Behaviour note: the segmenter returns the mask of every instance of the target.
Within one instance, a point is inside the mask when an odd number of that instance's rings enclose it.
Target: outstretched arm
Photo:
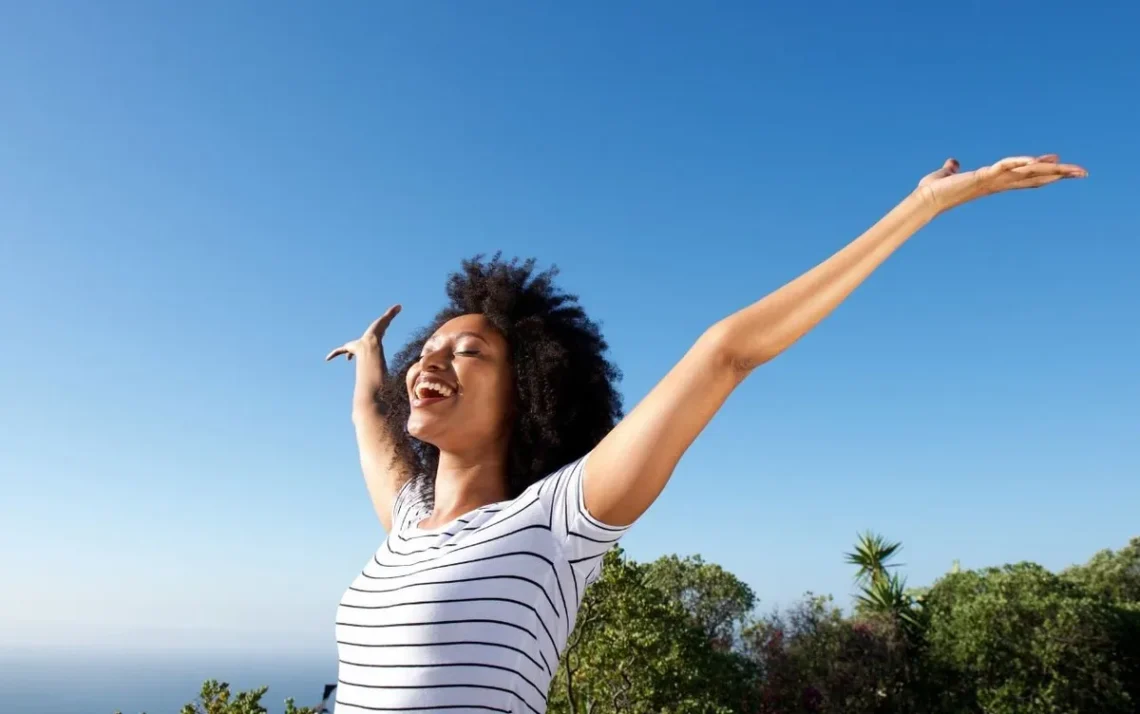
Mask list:
[[[632,524],[661,493],[680,458],[734,390],[752,370],[780,354],[818,324],[901,245],[940,213],[979,197],[1007,190],[1037,187],[1065,178],[1085,177],[1085,171],[1078,166],[1059,164],[1056,155],[1011,158],[972,172],[960,173],[954,159],[923,179],[916,190],[867,231],[824,262],[755,303],[726,318],[707,330],[686,355],[591,453],[587,461],[583,486],[585,505],[595,518],[617,527]]]
[[[341,355],[356,361],[356,377],[352,407],[352,418],[356,433],[361,465],[368,491],[374,507],[384,529],[390,532],[393,504],[397,493],[411,475],[411,468],[403,459],[391,434],[376,397],[388,376],[382,343],[383,336],[388,326],[400,309],[398,305],[390,308],[366,330],[359,339],[351,341],[329,353],[325,360],[331,360]]]

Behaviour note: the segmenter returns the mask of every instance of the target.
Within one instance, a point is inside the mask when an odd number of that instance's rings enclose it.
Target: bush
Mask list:
[[[926,633],[929,660],[940,681],[931,684],[947,693],[942,710],[952,712],[984,711],[988,714],[1126,714],[1134,711],[1127,689],[1127,670],[1121,663],[1121,637],[1126,628],[1118,610],[1106,599],[1031,563],[948,575],[933,586],[923,601],[928,621]]]
[[[198,699],[183,706],[179,714],[267,714],[267,710],[260,702],[269,689],[265,687],[231,694],[229,683],[208,680],[202,684]],[[285,700],[285,714],[319,714],[317,709],[305,707],[297,708],[291,698]]]
[[[674,588],[694,595],[703,592],[721,595],[735,590],[722,582],[710,588],[709,570],[702,570],[700,561],[666,561],[659,568],[627,560],[619,549],[607,554],[601,576],[587,593],[551,690],[549,711],[577,714],[627,713],[632,714],[737,714],[750,686],[745,660],[732,652],[720,651],[697,614],[709,614],[702,598],[686,598],[685,603],[667,593]],[[719,625],[725,624],[723,618],[714,618]]]
[[[745,633],[745,653],[756,665],[758,671],[756,711],[762,714],[859,714],[877,712],[918,712],[915,683],[917,673],[915,653],[902,627],[892,618],[880,616],[845,618],[829,597],[810,596],[784,613],[774,613],[748,628]]]

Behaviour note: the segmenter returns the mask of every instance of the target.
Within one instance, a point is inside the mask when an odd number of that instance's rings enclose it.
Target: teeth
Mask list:
[[[425,396],[435,396],[437,394],[444,397],[449,397],[453,395],[454,391],[448,385],[438,382],[429,380],[425,380],[418,383],[415,390],[417,398],[425,398]],[[430,390],[436,394],[426,395],[425,391]]]

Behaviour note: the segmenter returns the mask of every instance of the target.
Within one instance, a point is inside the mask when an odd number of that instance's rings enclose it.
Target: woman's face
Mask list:
[[[464,453],[496,446],[508,437],[513,406],[513,376],[506,339],[483,315],[470,314],[455,318],[442,325],[425,344],[420,358],[408,371],[406,384],[411,405],[408,430],[412,437],[450,453]]]

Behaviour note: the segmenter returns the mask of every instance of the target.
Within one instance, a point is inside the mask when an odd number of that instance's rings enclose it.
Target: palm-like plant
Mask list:
[[[901,543],[888,541],[880,535],[868,531],[860,535],[853,552],[845,554],[847,563],[858,567],[856,581],[860,587],[860,592],[857,596],[857,606],[867,612],[888,616],[896,619],[909,634],[916,634],[921,626],[920,613],[916,608],[916,602],[907,591],[905,578],[889,571],[901,564],[890,562],[901,550]]]
[[[867,587],[888,578],[888,569],[898,567],[898,564],[890,563],[891,559],[901,551],[901,542],[888,542],[883,536],[868,531],[859,535],[854,551],[845,555],[847,564],[857,565],[859,569],[856,574],[856,580],[860,585]]]

